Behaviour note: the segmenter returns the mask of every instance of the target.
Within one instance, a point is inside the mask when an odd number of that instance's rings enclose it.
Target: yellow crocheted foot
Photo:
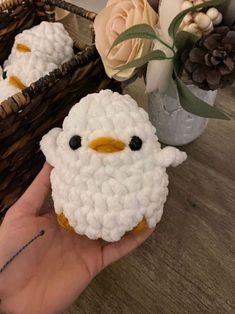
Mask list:
[[[71,227],[69,223],[67,218],[64,216],[63,212],[59,215],[57,215],[57,219],[59,224],[65,229],[69,231],[74,231],[73,227]]]
[[[141,222],[133,229],[132,229],[131,233],[138,234],[144,231],[147,227],[147,223],[144,217]]]

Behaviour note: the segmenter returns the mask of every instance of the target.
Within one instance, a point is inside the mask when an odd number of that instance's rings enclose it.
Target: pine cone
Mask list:
[[[224,26],[216,27],[213,32],[204,37],[196,43],[194,47],[187,53],[182,55],[185,69],[188,74],[195,85],[205,90],[214,90],[225,87],[232,84],[235,80],[235,27],[231,28]]]

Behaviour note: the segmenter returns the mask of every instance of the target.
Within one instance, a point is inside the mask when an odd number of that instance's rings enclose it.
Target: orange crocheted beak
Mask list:
[[[90,142],[88,146],[92,149],[99,153],[113,153],[118,152],[124,150],[126,145],[121,141],[120,140],[109,137],[100,137]]]

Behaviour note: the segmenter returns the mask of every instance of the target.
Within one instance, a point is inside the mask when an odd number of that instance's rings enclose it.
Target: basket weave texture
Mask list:
[[[93,44],[84,48],[75,47],[76,54],[74,58],[19,93],[9,98],[0,104],[0,218],[9,207],[19,198],[35,177],[41,168],[45,160],[39,148],[39,143],[43,135],[52,128],[61,125],[64,118],[75,103],[88,94],[107,88],[121,92],[120,84],[106,76],[101,59]],[[0,63],[2,64],[9,54],[16,35],[23,30],[38,24],[43,20],[54,21],[54,7],[60,7],[88,20],[93,21],[95,17],[95,13],[87,11],[74,5],[58,0],[11,0],[0,4]]]

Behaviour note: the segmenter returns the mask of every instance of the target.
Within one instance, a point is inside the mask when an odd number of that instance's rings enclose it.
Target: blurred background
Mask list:
[[[108,0],[67,0],[67,1],[75,4],[79,6],[89,10],[92,11],[98,12],[106,5],[107,1]]]

